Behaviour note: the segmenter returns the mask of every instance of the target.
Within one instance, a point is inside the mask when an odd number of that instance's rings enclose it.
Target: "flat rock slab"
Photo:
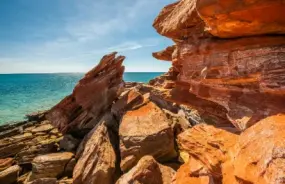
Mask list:
[[[30,175],[29,181],[32,181],[41,178],[56,178],[60,176],[64,173],[66,165],[69,163],[72,158],[73,158],[74,154],[69,152],[64,152],[62,153],[55,153],[44,155],[39,156],[34,159],[32,163],[33,167],[31,177]]]

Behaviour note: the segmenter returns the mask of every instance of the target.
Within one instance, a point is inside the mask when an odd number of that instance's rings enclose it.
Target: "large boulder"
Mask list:
[[[160,164],[151,156],[143,156],[139,161],[136,166],[132,168],[129,172],[123,175],[116,183],[117,184],[130,184],[134,183],[141,184],[171,184],[173,176],[174,176],[175,172],[172,168]]]
[[[21,168],[17,165],[13,165],[15,166],[12,166],[8,168],[3,171],[0,172],[0,183],[7,184],[12,184],[17,181],[17,179],[21,170]]]
[[[31,176],[29,177],[29,181],[38,180],[36,179],[45,178],[56,178],[60,177],[64,174],[66,167],[68,164],[72,159],[74,155],[73,153],[67,152],[64,152],[60,153],[55,153],[44,155],[39,156],[34,159],[32,163],[33,166]]]
[[[280,114],[278,115],[272,116],[264,119],[242,133],[239,138],[236,146],[236,150],[233,163],[234,173],[238,180],[242,181],[245,183],[267,184],[271,183],[278,184],[284,183],[285,179],[285,141],[284,143],[285,137],[284,131],[285,125],[285,114]]]
[[[156,159],[160,161],[164,161],[169,160],[176,157],[176,152],[174,148],[174,134],[172,129],[170,125],[171,124],[169,120],[161,109],[156,105],[152,102],[147,102],[149,103],[144,104],[138,108],[127,112],[122,118],[119,130],[120,141],[121,161],[121,169],[125,172],[132,168],[143,156],[148,155],[152,155]]]
[[[122,63],[125,57],[121,56],[116,57],[116,52],[110,54],[103,57],[97,66],[88,72],[79,82],[74,89],[72,94],[61,101],[60,103],[53,107],[47,115],[47,117],[61,132],[65,133],[69,133],[73,134],[77,136],[83,136],[89,131],[97,124],[104,114],[111,106],[114,100],[119,96],[122,91],[123,87],[123,82],[122,78],[124,69]]]
[[[80,146],[79,145],[77,156],[79,159],[74,169],[73,174],[74,184],[82,184],[89,183],[91,184],[96,183],[100,183],[111,184],[115,182],[118,167],[116,167],[118,162],[116,152],[116,140],[118,139],[114,134],[107,126],[111,126],[111,124],[116,123],[111,115],[106,115],[100,122],[84,139]]]
[[[196,8],[196,0],[182,0],[166,6],[163,9],[154,21],[153,25],[157,32],[162,35],[176,40],[182,40],[186,39],[190,37],[199,37],[204,36],[204,23],[197,13]]]
[[[223,173],[225,169],[228,169],[228,163],[231,162],[233,152],[238,136],[222,129],[216,128],[212,126],[204,124],[199,124],[188,130],[182,133],[178,137],[178,144],[180,151],[180,156],[186,163],[182,168],[178,170],[176,180],[180,183],[180,181],[189,180],[194,181],[198,181],[203,183],[204,181],[208,182],[212,180],[219,183],[223,181],[224,177]],[[188,175],[182,174],[186,171],[190,173]]]

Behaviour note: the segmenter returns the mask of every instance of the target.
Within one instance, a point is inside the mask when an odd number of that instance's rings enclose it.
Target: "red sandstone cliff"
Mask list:
[[[217,106],[215,109],[220,112],[224,119],[228,119],[235,126],[239,129],[243,130],[254,124],[259,120],[268,116],[285,112],[285,107],[284,103],[285,97],[284,79],[285,55],[285,38],[282,34],[285,29],[285,19],[283,15],[285,11],[285,6],[283,1],[275,0],[240,1],[230,0],[225,1],[223,0],[214,1],[206,0],[181,0],[181,1],[165,7],[154,22],[154,26],[159,33],[172,39],[175,43],[175,49],[170,49],[154,54],[155,57],[159,59],[172,60],[172,64],[174,69],[177,73],[174,87],[172,91],[171,100],[195,106],[196,102],[188,102],[187,97],[195,95],[191,100],[196,101],[203,99],[213,102]],[[185,92],[182,98],[180,92],[183,88]],[[209,107],[208,113],[213,114],[211,107]],[[222,113],[226,110],[226,114]]]

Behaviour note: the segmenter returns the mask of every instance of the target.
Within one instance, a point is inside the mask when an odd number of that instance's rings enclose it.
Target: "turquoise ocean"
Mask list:
[[[6,124],[11,122],[20,121],[24,120],[26,114],[41,110],[45,110],[50,108],[59,102],[63,98],[71,93],[74,87],[80,78],[82,78],[84,74],[74,73],[66,73],[64,74],[0,74],[0,125]],[[128,82],[147,82],[151,79],[163,74],[159,72],[149,73],[143,73],[124,73],[124,80]]]

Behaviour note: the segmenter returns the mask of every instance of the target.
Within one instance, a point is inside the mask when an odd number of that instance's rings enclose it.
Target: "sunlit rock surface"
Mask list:
[[[74,89],[72,94],[64,99],[58,104],[52,108],[47,116],[50,121],[57,127],[58,127],[61,132],[66,133],[80,134],[83,135],[90,130],[97,124],[100,119],[112,104],[112,103],[119,95],[122,92],[123,84],[122,76],[124,71],[124,66],[122,66],[122,63],[125,58],[124,56],[120,56],[116,57],[116,52],[110,54],[103,57],[98,65],[87,73],[79,82]]]
[[[284,86],[285,38],[282,34],[284,31],[284,18],[283,14],[284,4],[282,1],[231,1],[187,0],[182,0],[164,8],[154,22],[154,26],[161,35],[166,36],[174,40],[176,44],[176,50],[172,54],[172,65],[176,77],[173,78],[175,85],[172,85],[171,99],[177,102],[200,107],[197,102],[203,99],[214,103],[205,103],[207,113],[215,116],[219,119],[226,120],[230,122],[241,131],[251,126],[264,117],[285,111],[284,98]],[[232,39],[223,39],[224,37],[230,38]],[[193,31],[194,28],[200,31]],[[192,100],[188,100],[189,95]]]

